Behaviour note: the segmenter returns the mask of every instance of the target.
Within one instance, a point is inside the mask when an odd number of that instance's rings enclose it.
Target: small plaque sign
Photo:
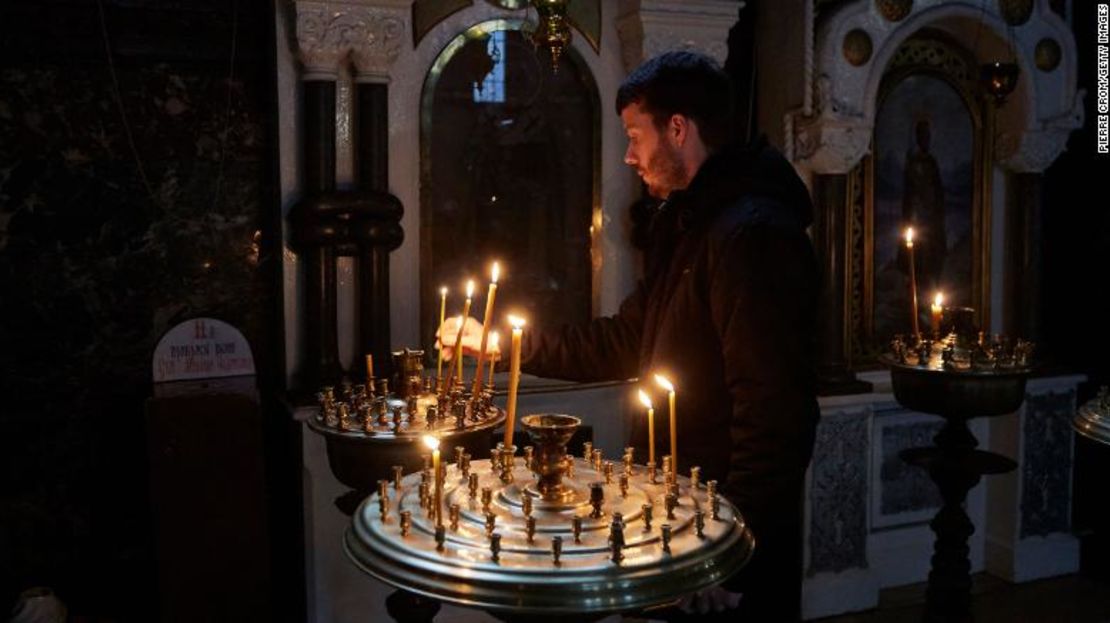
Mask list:
[[[154,383],[163,382],[254,375],[255,369],[252,352],[247,341],[238,329],[220,320],[202,317],[187,320],[177,325],[164,334],[154,351],[152,363]]]

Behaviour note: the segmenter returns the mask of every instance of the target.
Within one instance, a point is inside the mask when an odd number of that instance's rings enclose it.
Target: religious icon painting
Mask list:
[[[851,260],[848,273],[851,285],[850,340],[854,362],[866,365],[885,349],[894,334],[908,333],[913,323],[908,250],[902,237],[907,227],[913,227],[919,325],[928,326],[929,301],[940,291],[949,305],[975,308],[977,324],[989,317],[990,189],[990,148],[985,136],[993,111],[977,82],[977,64],[959,44],[936,35],[925,35],[906,41],[889,64],[876,97],[871,152],[850,176],[849,221]]]

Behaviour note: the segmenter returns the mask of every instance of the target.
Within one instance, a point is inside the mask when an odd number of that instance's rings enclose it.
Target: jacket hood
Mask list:
[[[774,215],[776,223],[803,230],[813,222],[813,209],[808,190],[788,161],[761,136],[748,145],[729,144],[704,162],[687,188],[671,194],[667,202],[681,205],[688,213],[680,216],[684,229],[704,218],[711,218],[724,207],[734,203],[741,197],[762,197],[777,204],[777,208],[787,212]]]

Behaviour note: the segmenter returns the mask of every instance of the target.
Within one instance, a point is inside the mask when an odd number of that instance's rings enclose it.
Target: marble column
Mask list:
[[[357,92],[355,146],[357,186],[376,207],[363,216],[361,224],[353,231],[357,243],[359,315],[359,342],[362,352],[373,354],[378,375],[391,374],[390,289],[389,254],[401,245],[404,237],[400,222],[403,212],[400,202],[388,192],[388,85],[375,83],[358,84]]]
[[[305,345],[301,384],[310,389],[340,380],[342,372],[338,351],[336,250],[334,245],[337,229],[333,220],[313,210],[311,204],[303,201],[291,210],[289,218],[293,226],[291,241],[305,260]],[[307,80],[302,83],[304,102],[304,185],[306,199],[335,191],[335,127],[336,85],[332,80]]]

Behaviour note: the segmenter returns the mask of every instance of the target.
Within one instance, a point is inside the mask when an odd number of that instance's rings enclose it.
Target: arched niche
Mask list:
[[[596,286],[600,280],[595,222],[600,221],[600,103],[595,82],[582,56],[573,48],[561,57],[557,72],[552,72],[548,55],[537,53],[521,20],[496,19],[477,23],[445,45],[426,75],[421,100],[421,132],[420,253],[422,335],[433,336],[438,314],[440,284],[455,286],[469,276],[485,276],[493,259],[500,261],[507,276],[498,292],[498,308],[517,310],[542,327],[567,322],[584,322],[597,312]]]
[[[465,0],[423,3],[446,7],[414,38],[413,0],[298,0],[280,5],[277,12],[278,122],[282,208],[285,212],[303,191],[300,179],[308,164],[298,150],[304,123],[304,99],[298,94],[300,81],[334,82],[336,182],[340,188],[348,186],[358,173],[356,122],[359,93],[372,85],[386,111],[387,189],[405,208],[400,224],[405,234],[401,247],[390,254],[389,313],[392,344],[396,347],[422,345],[426,336],[421,335],[420,212],[420,105],[425,78],[446,44],[475,24],[493,20],[521,20],[533,15],[523,4]],[[696,48],[723,60],[727,35],[743,3],[735,0],[596,0],[601,15],[595,38],[575,29],[570,52],[587,68],[596,85],[601,112],[598,126],[600,170],[594,226],[595,312],[602,315],[613,314],[634,284],[638,271],[638,260],[629,242],[628,208],[640,194],[638,178],[622,161],[626,141],[620,120],[609,107],[622,80],[643,58],[671,48]],[[305,269],[298,254],[288,247],[283,260],[286,329],[287,371],[292,379],[297,355],[305,349],[300,320],[304,315],[303,286]],[[354,274],[348,265],[339,265],[339,347],[342,361],[357,360],[350,338],[358,329],[352,310]]]
[[[880,86],[887,66],[904,42],[926,28],[942,32],[966,44],[978,64],[1013,57],[1021,68],[1019,83],[998,116],[993,137],[997,162],[1009,170],[1020,172],[1042,172],[1063,150],[1069,133],[1083,123],[1082,94],[1076,90],[1076,54],[1074,38],[1066,23],[1042,0],[1029,0],[1029,17],[1019,24],[1008,26],[1000,3],[959,0],[855,0],[832,8],[818,18],[812,52],[806,71],[812,76],[804,108],[787,114],[787,152],[798,168],[810,174],[845,174],[857,165],[869,148]],[[1054,45],[1059,57],[1050,67],[1040,59],[1046,41]],[[894,4],[903,10],[892,16],[881,8]]]
[[[979,67],[967,47],[943,31],[925,29],[903,42],[888,64],[876,96],[874,132],[866,154],[848,175],[847,219],[849,262],[847,269],[849,318],[848,339],[856,367],[870,365],[895,333],[911,333],[912,312],[908,255],[901,236],[908,225],[915,229],[915,280],[918,287],[918,325],[929,330],[928,308],[936,293],[942,293],[947,303],[976,309],[980,327],[989,313],[991,284],[990,273],[992,202],[990,173],[994,147],[990,138],[996,112],[994,101],[978,84]]]

